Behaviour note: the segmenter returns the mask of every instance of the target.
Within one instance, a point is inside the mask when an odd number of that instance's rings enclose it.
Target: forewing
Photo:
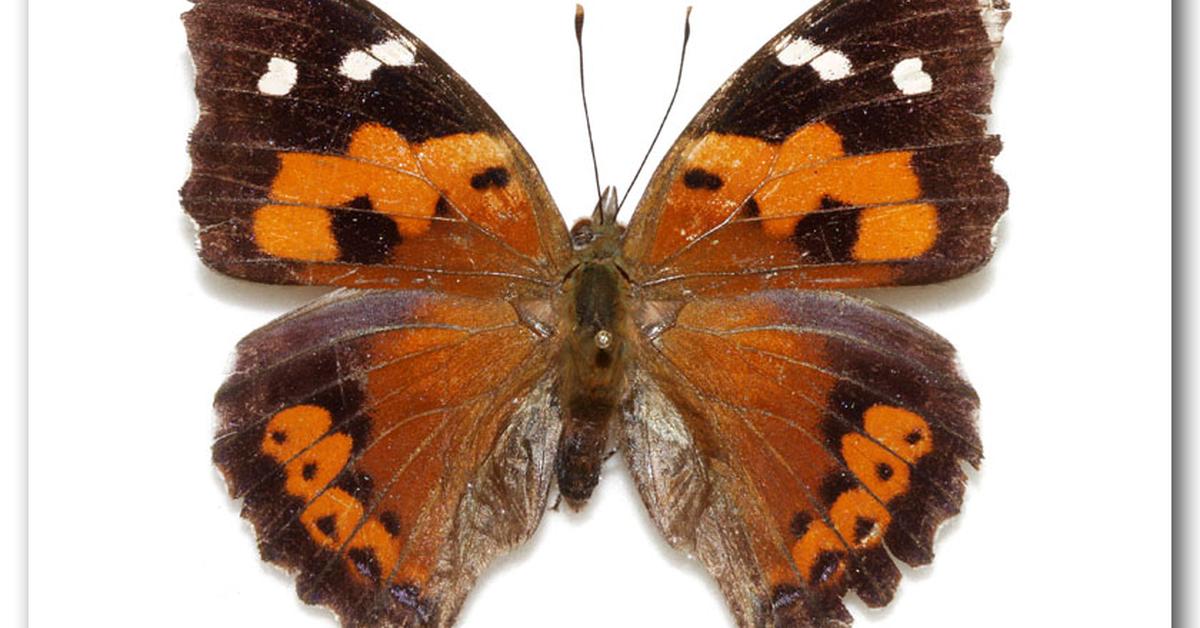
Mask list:
[[[677,141],[659,167],[631,221],[624,250],[634,281],[663,295],[690,293],[733,294],[768,288],[856,287],[936,282],[958,276],[982,265],[991,255],[993,226],[1007,205],[1007,187],[991,168],[1001,143],[985,129],[993,86],[992,65],[1008,13],[1006,0],[825,0],[766,44],[714,95]]]
[[[957,371],[952,346],[929,330],[898,313],[839,293],[779,291],[758,293],[734,299],[698,300],[682,307],[671,321],[655,310],[656,328],[640,348],[643,367],[633,377],[633,396],[625,414],[625,448],[633,474],[652,517],[672,544],[698,557],[720,583],[740,623],[746,626],[835,626],[851,621],[840,600],[852,588],[869,606],[887,605],[901,577],[891,556],[914,566],[930,562],[935,528],[960,509],[965,479],[961,463],[979,464],[982,455],[975,425],[978,398]]]
[[[296,573],[299,594],[306,602],[331,607],[347,626],[449,626],[472,583],[491,558],[528,538],[540,519],[550,485],[560,420],[546,364],[554,342],[528,329],[506,302],[405,291],[343,291],[264,327],[240,342],[236,369],[216,397],[220,426],[213,454],[233,496],[244,499],[243,516],[253,524],[263,558]]]
[[[182,191],[184,207],[200,228],[200,255],[207,264],[230,275],[264,282],[398,288],[418,287],[479,294],[534,290],[559,278],[570,250],[564,225],[531,159],[488,105],[426,45],[365,0],[199,0],[184,17],[195,66],[200,117],[191,139],[192,173]]]

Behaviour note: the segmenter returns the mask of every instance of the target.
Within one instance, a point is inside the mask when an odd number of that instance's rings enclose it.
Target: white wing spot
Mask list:
[[[283,96],[289,93],[294,87],[298,78],[298,69],[295,63],[289,60],[273,56],[268,63],[267,70],[258,80],[257,87],[261,93],[273,96]]]
[[[339,72],[344,76],[353,80],[360,81],[365,81],[370,79],[373,73],[383,62],[368,53],[361,50],[353,50],[344,56],[339,68]]]
[[[818,73],[821,78],[826,81],[833,81],[843,79],[851,75],[852,71],[852,65],[848,57],[841,53],[835,50],[828,50],[820,55],[812,61],[811,65]]]
[[[412,42],[406,39],[397,37],[375,45],[371,46],[371,54],[388,66],[412,66],[415,62],[415,47]]]
[[[821,79],[827,81],[833,81],[843,79],[851,75],[852,71],[852,64],[847,56],[836,50],[829,50],[802,37],[796,37],[792,39],[784,39],[776,47],[776,55],[781,64],[792,66],[802,66],[810,64],[818,73]]]
[[[365,81],[370,79],[375,71],[383,65],[392,66],[410,66],[416,63],[416,52],[415,45],[407,38],[395,37],[383,42],[372,45],[368,51],[356,49],[351,51],[344,56],[339,68],[339,72],[348,78],[358,81]]]
[[[822,53],[824,49],[810,41],[801,37],[797,37],[789,41],[785,39],[776,47],[777,58],[782,64],[793,66],[802,66],[808,63]]]
[[[933,86],[933,81],[931,76],[923,70],[923,63],[921,59],[916,57],[904,59],[895,65],[892,72],[892,79],[899,90],[906,95],[915,95],[930,92]]]

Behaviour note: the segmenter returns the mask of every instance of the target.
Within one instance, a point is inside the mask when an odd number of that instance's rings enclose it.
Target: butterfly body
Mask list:
[[[1008,12],[1005,0],[825,0],[762,47],[706,105],[667,154],[626,227],[618,224],[615,192],[604,193],[591,219],[567,229],[529,156],[487,104],[425,44],[365,0],[198,0],[186,17],[202,114],[190,141],[194,168],[181,196],[200,229],[200,256],[217,271],[260,282],[329,285],[341,289],[248,335],[239,345],[237,363],[215,401],[220,424],[213,457],[254,526],[263,558],[295,572],[301,598],[333,609],[348,626],[449,626],[487,563],[531,536],[555,490],[574,508],[588,501],[609,451],[620,450],[652,519],[669,543],[699,560],[717,579],[739,626],[834,628],[851,621],[840,600],[851,590],[872,607],[889,603],[901,577],[894,560],[920,566],[932,560],[934,531],[963,503],[964,464],[979,465],[983,455],[975,424],[979,400],[958,369],[952,345],[912,318],[835,289],[925,283],[958,277],[988,261],[994,224],[1007,205],[1007,188],[990,166],[1001,144],[984,126],[992,88],[991,65]]]
[[[588,262],[579,267],[571,284],[574,329],[563,348],[564,353],[560,397],[565,403],[557,469],[557,481],[562,494],[572,506],[580,506],[590,495],[599,479],[600,469],[609,449],[611,426],[625,389],[626,345],[626,316],[620,276],[611,262],[600,263]]]

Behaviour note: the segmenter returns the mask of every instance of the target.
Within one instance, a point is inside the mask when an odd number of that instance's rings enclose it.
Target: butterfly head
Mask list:
[[[605,256],[604,252],[614,251],[624,230],[623,226],[617,223],[618,203],[619,195],[613,186],[605,188],[592,213],[591,218],[579,220],[571,229],[571,239],[573,247],[578,251],[590,250],[595,252],[600,256]]]

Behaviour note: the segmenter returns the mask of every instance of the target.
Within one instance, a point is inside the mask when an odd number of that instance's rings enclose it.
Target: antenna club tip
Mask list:
[[[584,10],[582,4],[576,4],[575,21],[575,30],[577,39],[581,41],[584,18]]]

